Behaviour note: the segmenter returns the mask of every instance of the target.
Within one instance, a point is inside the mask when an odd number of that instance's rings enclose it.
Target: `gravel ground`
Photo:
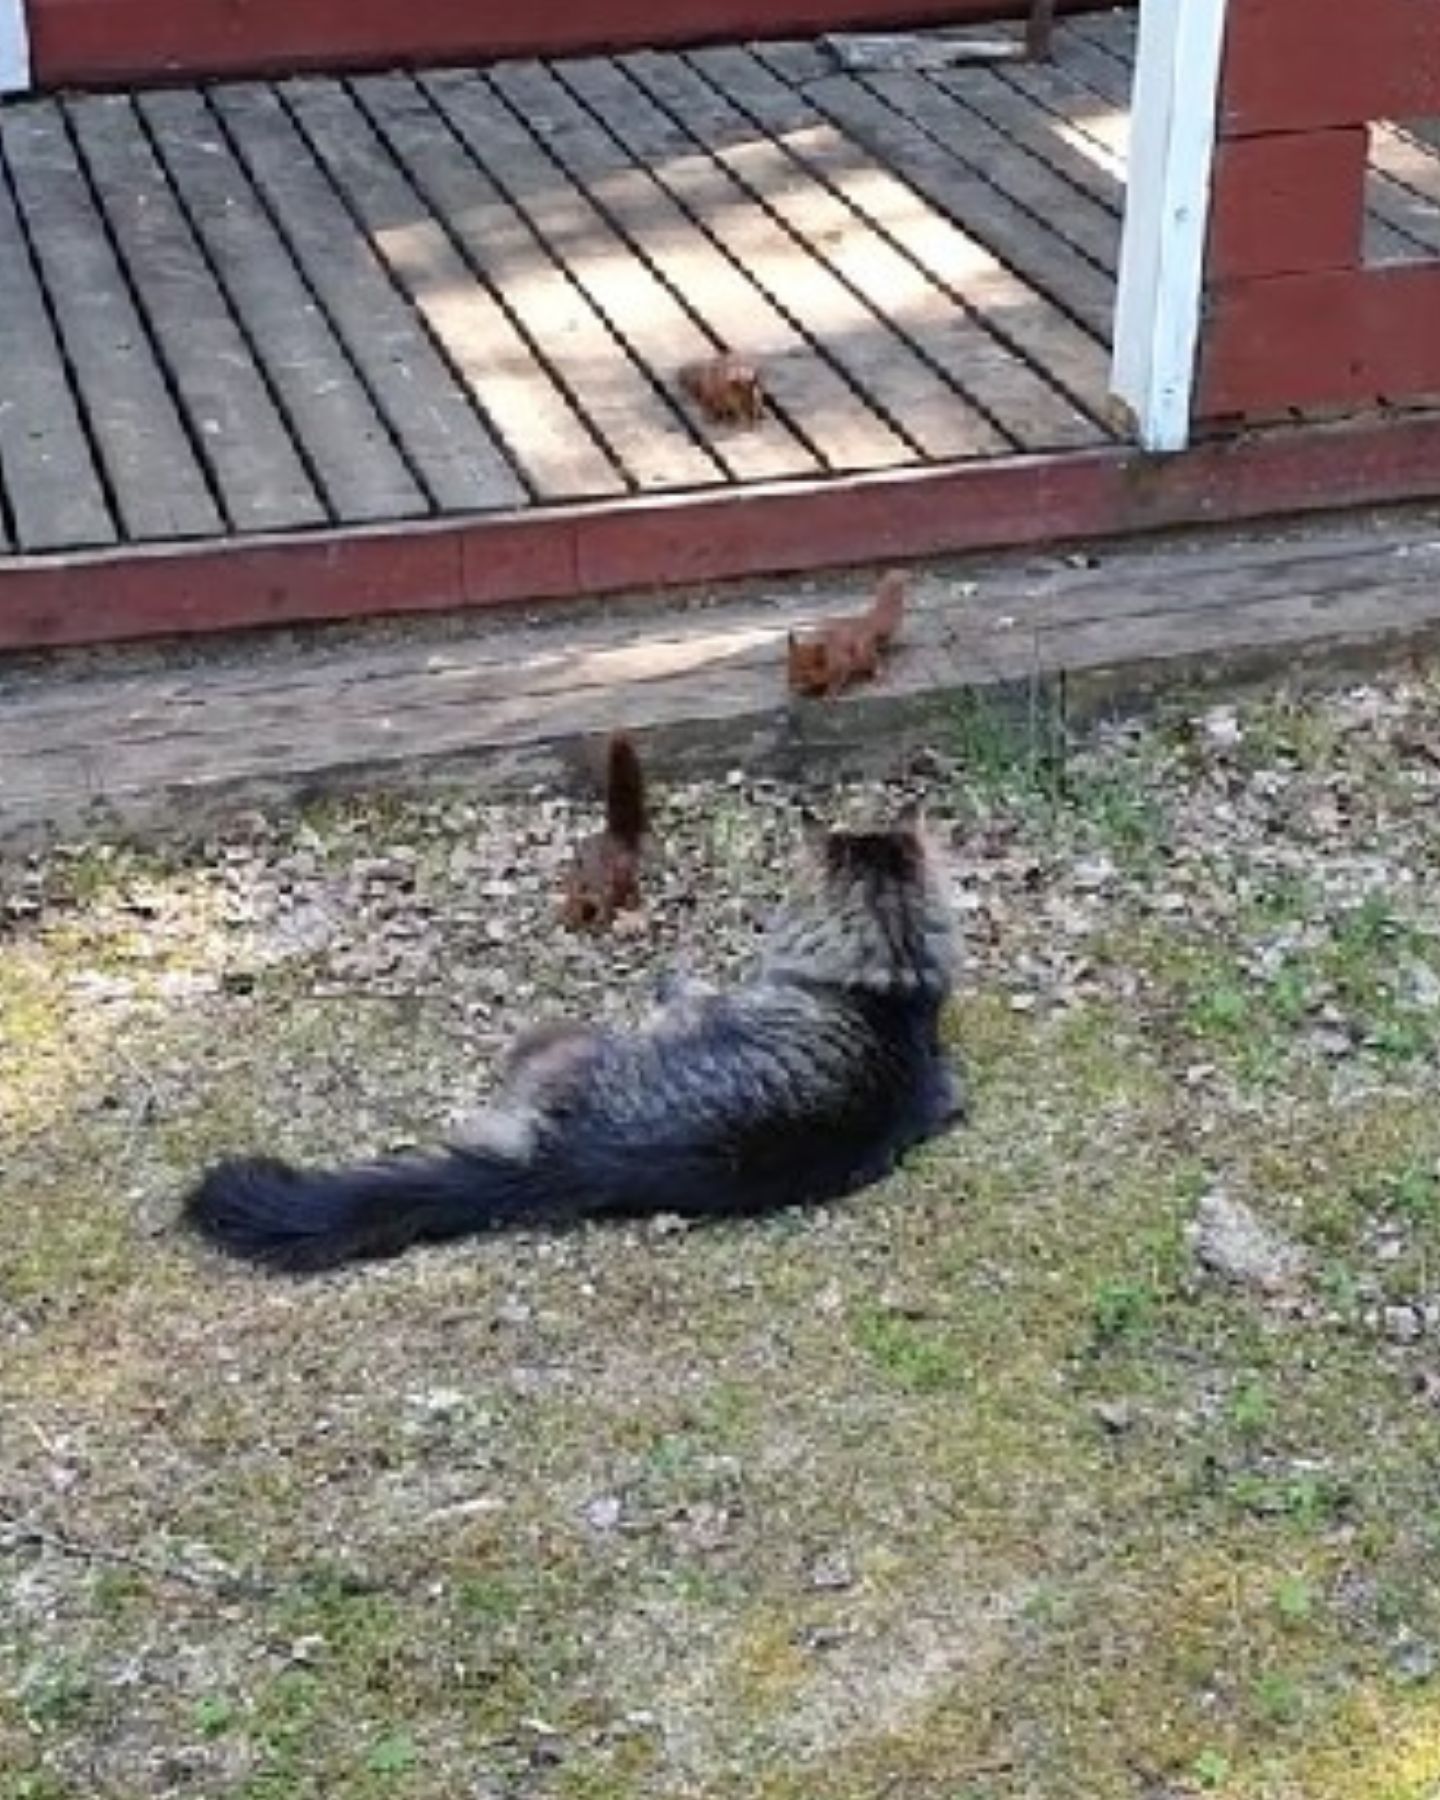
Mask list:
[[[1058,759],[974,711],[892,783],[820,793],[735,781],[660,790],[649,906],[607,940],[568,937],[554,925],[559,869],[591,810],[541,798],[515,805],[357,803],[288,818],[247,817],[207,842],[147,854],[91,842],[6,870],[0,977],[4,1230],[0,1278],[0,1796],[307,1795],[976,1800],[1228,1795],[1421,1800],[1440,1779],[1433,1723],[1440,1603],[1432,1574],[1440,1529],[1440,1111],[1440,689],[1420,678],[1119,725]],[[914,796],[950,854],[968,954],[952,1030],[975,1082],[976,1120],[881,1188],[815,1216],[686,1232],[648,1225],[453,1247],[303,1285],[269,1282],[199,1254],[172,1231],[175,1194],[210,1155],[243,1147],[331,1157],[430,1140],[482,1096],[499,1048],[536,1013],[633,1016],[667,968],[722,978],[749,960],[798,842],[802,808],[858,819]]]

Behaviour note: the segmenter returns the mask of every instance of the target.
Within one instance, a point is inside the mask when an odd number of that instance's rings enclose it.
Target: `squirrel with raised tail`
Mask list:
[[[908,583],[905,572],[891,569],[880,580],[873,602],[863,613],[827,620],[810,632],[787,635],[787,672],[790,691],[802,696],[831,698],[854,684],[877,677],[884,653],[891,647],[902,622]]]
[[[628,734],[616,732],[608,742],[605,781],[605,828],[585,838],[577,847],[568,873],[560,911],[562,922],[572,930],[603,930],[612,925],[618,913],[640,906],[640,873],[649,834],[643,771],[634,745]]]

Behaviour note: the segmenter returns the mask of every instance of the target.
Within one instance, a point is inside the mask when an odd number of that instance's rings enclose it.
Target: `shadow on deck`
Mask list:
[[[1108,345],[1123,201],[1133,20],[1094,14],[1060,28],[1056,63],[856,76],[811,43],[785,45],[27,101],[0,110],[0,648],[601,592],[1422,493],[1440,484],[1440,442],[1432,418],[1278,429],[1155,466],[1124,444],[1108,401]],[[1389,258],[1440,250],[1440,150],[1399,132],[1379,135],[1370,197],[1372,253]],[[725,346],[760,364],[774,405],[751,431],[707,425],[677,388],[678,368]]]

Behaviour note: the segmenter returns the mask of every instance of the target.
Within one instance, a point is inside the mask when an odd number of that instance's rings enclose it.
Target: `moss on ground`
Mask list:
[[[1435,1105],[1440,986],[1440,703],[1427,687],[1393,687],[1118,731],[1057,768],[987,737],[975,781],[943,754],[981,743],[968,713],[923,780],[940,831],[955,836],[973,960],[950,1027],[970,1067],[974,1121],[881,1188],[820,1214],[680,1233],[641,1227],[456,1247],[305,1285],[270,1282],[203,1257],[170,1230],[174,1194],[210,1154],[256,1142],[319,1157],[426,1138],[475,1090],[510,1025],[554,996],[627,1012],[675,949],[722,971],[746,954],[795,823],[795,795],[723,787],[671,796],[663,820],[670,856],[653,917],[616,945],[557,942],[546,911],[567,810],[355,806],[245,830],[175,858],[92,846],[17,873],[0,967],[5,1228],[0,1256],[0,1795],[5,1800],[154,1795],[555,1800],[1069,1800],[1422,1800],[1440,1790],[1440,1109]],[[1309,1258],[1304,1282],[1273,1294],[1206,1275],[1188,1236],[1202,1194],[1235,1195]]]

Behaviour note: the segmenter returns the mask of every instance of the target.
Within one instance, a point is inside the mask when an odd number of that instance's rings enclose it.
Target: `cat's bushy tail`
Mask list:
[[[400,1159],[336,1171],[310,1171],[268,1158],[225,1161],[209,1170],[183,1203],[185,1219],[203,1238],[232,1256],[279,1270],[311,1272],[362,1259],[394,1255],[413,1243],[453,1238],[510,1226],[563,1223],[585,1210],[575,1195],[558,1195],[539,1168],[483,1149],[454,1149],[432,1159]]]

